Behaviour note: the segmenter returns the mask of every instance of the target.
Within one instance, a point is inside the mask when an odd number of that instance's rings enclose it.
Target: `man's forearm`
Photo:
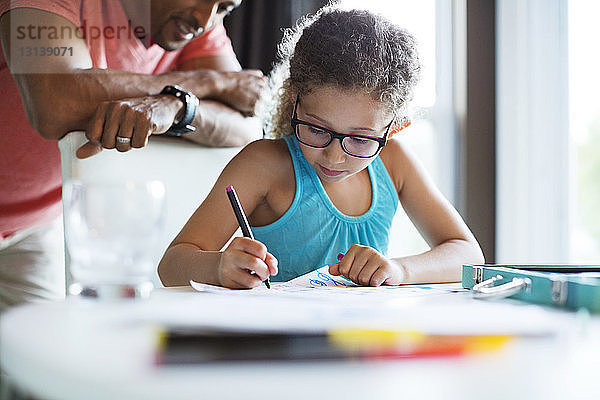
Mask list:
[[[179,71],[158,75],[149,75],[102,69],[90,69],[61,74],[40,74],[14,75],[24,97],[23,101],[29,121],[38,132],[47,139],[59,139],[69,131],[86,129],[87,123],[100,103],[104,101],[158,94],[165,85],[178,84],[193,92],[198,98],[219,97],[219,92],[212,71],[203,70],[189,71]]]
[[[196,128],[196,131],[184,135],[185,138],[196,143],[208,146],[222,147],[231,146],[242,146],[254,140],[262,138],[262,126],[260,120],[255,117],[246,117],[239,112],[219,102],[208,100],[202,100],[197,110],[196,117],[193,124]]]
[[[71,57],[24,57],[11,50],[14,38],[19,36],[18,27],[35,20],[41,26],[54,27],[60,31],[77,29],[71,21],[57,14],[31,8],[16,8],[0,17],[0,41],[9,66],[19,88],[28,120],[43,137],[56,140],[73,130],[85,130],[91,144],[100,148],[115,148],[116,135],[131,140],[131,146],[116,147],[120,152],[143,146],[149,135],[165,132],[185,105],[181,102],[158,95],[166,85],[178,85],[193,93],[201,100],[210,99],[220,103],[224,107],[219,112],[239,113],[243,115],[253,115],[255,105],[266,82],[261,71],[241,70],[234,56],[200,57],[188,61],[184,67],[190,70],[153,75],[130,72],[92,68],[92,60],[86,42],[80,38],[62,38],[58,41],[48,38],[44,43],[36,39],[36,45],[68,46],[73,49]],[[219,121],[204,114],[205,124],[212,120]],[[218,124],[212,124],[215,129],[220,129]],[[210,106],[204,112],[211,113]]]

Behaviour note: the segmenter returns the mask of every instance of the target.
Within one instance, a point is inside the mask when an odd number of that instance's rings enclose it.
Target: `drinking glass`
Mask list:
[[[148,297],[153,287],[152,278],[156,269],[165,217],[165,186],[159,181],[88,182],[73,180],[65,183],[63,196],[65,219],[65,238],[70,261],[69,266],[74,282],[69,288],[69,294],[87,297],[115,298]]]

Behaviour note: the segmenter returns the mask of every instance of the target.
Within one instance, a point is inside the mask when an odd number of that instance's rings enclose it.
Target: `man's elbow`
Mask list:
[[[27,113],[27,118],[29,122],[34,129],[39,135],[45,139],[50,140],[58,140],[67,133],[66,129],[62,128],[57,124],[56,117],[47,116],[40,112],[35,112],[31,113]]]
[[[256,117],[245,117],[234,115],[222,117],[222,120],[214,121],[210,124],[203,124],[194,134],[186,135],[186,138],[194,142],[210,147],[242,147],[254,141],[262,138],[262,125],[260,119]]]
[[[217,125],[217,128],[222,131],[217,134],[212,135],[216,140],[215,146],[226,147],[241,147],[250,143],[263,137],[261,120],[257,117],[246,117],[239,116],[233,118],[231,122],[226,124],[222,123]]]
[[[82,108],[81,101],[73,97],[69,96],[56,95],[53,98],[48,96],[41,96],[32,103],[33,105],[27,113],[27,117],[34,129],[43,137],[50,140],[58,140],[71,131],[80,130],[84,130],[86,125],[86,118]]]
[[[246,145],[256,140],[263,138],[262,126],[259,119],[255,117],[251,118],[249,117],[245,119],[246,123],[239,127],[235,132],[231,132],[229,135],[225,136],[225,142],[224,146],[237,147],[241,147]]]
[[[41,76],[22,75],[24,76],[14,76],[18,86],[27,120],[30,124],[44,139],[57,140],[64,136],[69,131],[81,129],[82,124],[81,115],[82,102],[73,95],[73,89],[71,76],[63,74],[47,75],[38,74]]]

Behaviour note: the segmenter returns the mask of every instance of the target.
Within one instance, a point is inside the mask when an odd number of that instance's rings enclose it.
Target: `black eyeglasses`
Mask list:
[[[390,128],[394,121],[393,120],[387,125],[384,137],[350,134],[341,134],[308,122],[303,121],[297,118],[297,108],[299,101],[299,95],[297,97],[291,121],[292,128],[299,142],[305,145],[315,148],[325,148],[335,139],[339,139],[344,152],[354,157],[363,158],[370,158],[376,155],[382,147],[386,145],[388,135]]]

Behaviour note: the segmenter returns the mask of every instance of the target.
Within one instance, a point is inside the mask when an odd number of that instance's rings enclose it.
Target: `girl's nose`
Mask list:
[[[333,164],[345,162],[346,154],[343,149],[341,143],[340,139],[334,139],[324,150],[327,161]]]

